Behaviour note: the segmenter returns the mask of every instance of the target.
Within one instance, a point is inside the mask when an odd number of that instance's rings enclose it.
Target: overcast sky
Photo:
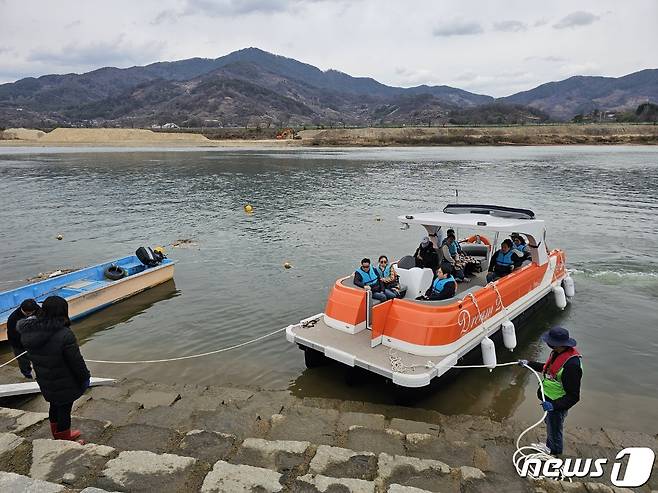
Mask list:
[[[658,1],[654,0],[413,0],[153,0],[75,1],[0,0],[0,83],[51,73],[83,72],[104,66],[126,67],[159,61],[199,57],[215,58],[249,45],[312,64],[324,70],[334,68],[355,76],[369,76],[390,85],[444,84],[495,96],[503,96],[574,75],[620,76],[645,68],[658,68]]]

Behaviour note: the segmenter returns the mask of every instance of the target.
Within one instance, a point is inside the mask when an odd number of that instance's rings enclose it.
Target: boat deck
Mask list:
[[[381,375],[391,379],[396,383],[405,381],[404,386],[422,386],[410,384],[415,381],[427,383],[437,375],[437,368],[433,366],[428,367],[427,363],[431,360],[432,365],[439,365],[444,360],[452,360],[451,356],[418,356],[395,350],[381,344],[375,347],[371,347],[371,331],[366,329],[355,334],[350,334],[328,327],[321,316],[313,321],[288,327],[287,334],[288,340],[316,350],[333,359],[352,367],[357,366]],[[457,362],[450,361],[453,365]]]
[[[48,296],[59,296],[65,298],[69,298],[76,295],[105,287],[115,281],[107,280],[85,279],[81,279],[65,285],[59,286],[43,293],[34,296],[34,298],[38,303],[42,303]],[[0,311],[0,320],[6,320],[10,313],[16,309],[19,305],[19,303],[16,304]]]

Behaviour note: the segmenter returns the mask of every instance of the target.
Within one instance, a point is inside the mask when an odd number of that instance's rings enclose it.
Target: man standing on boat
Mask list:
[[[545,399],[540,404],[547,413],[545,420],[547,428],[547,436],[546,445],[538,444],[532,445],[548,454],[559,455],[563,453],[563,425],[569,409],[575,405],[580,399],[580,391],[582,375],[582,355],[577,351],[575,339],[571,338],[567,329],[560,327],[553,327],[540,338],[553,350],[545,363],[522,360],[518,361],[521,366],[528,366],[534,370],[542,373],[542,383]],[[537,394],[541,401],[542,394],[540,388]]]
[[[15,356],[18,356],[18,362],[21,373],[25,378],[32,379],[32,368],[30,360],[24,355],[19,357],[25,350],[21,342],[21,338],[18,329],[18,324],[20,321],[35,315],[40,306],[37,303],[34,299],[25,299],[15,311],[10,314],[7,320],[7,338]]]

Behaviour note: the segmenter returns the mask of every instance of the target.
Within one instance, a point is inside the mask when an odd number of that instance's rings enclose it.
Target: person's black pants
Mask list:
[[[62,432],[71,429],[71,414],[73,402],[60,404],[52,403],[51,401],[49,409],[49,421],[52,423],[57,423],[57,431]]]
[[[25,355],[18,357],[18,362],[21,373],[25,375],[31,374],[32,368],[29,358]],[[25,351],[22,347],[11,344],[14,355],[17,356]]]

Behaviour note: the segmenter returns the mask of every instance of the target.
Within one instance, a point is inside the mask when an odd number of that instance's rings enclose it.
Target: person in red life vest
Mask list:
[[[527,365],[536,371],[541,371],[545,399],[541,402],[541,406],[547,413],[545,420],[547,428],[547,436],[546,445],[538,444],[532,445],[552,455],[559,455],[563,453],[563,425],[569,409],[579,401],[582,375],[582,356],[575,347],[577,343],[569,334],[568,330],[562,327],[553,327],[540,338],[553,350],[545,363],[519,360],[520,366]],[[538,395],[541,401],[541,391],[539,388]]]

